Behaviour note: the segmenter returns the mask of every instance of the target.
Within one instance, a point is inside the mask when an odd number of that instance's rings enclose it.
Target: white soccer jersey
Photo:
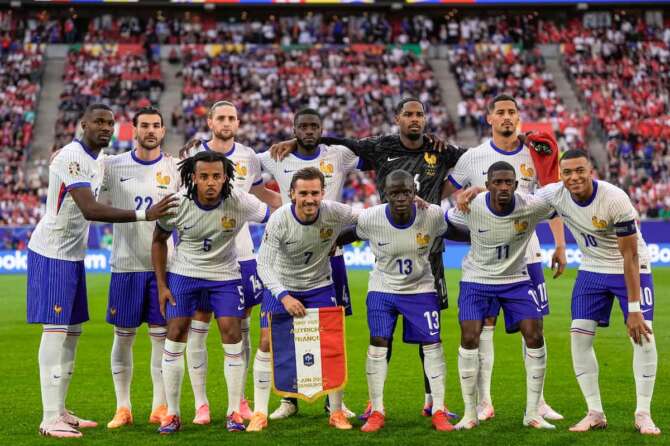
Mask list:
[[[83,187],[89,187],[93,193],[97,197],[103,177],[104,168],[103,164],[104,154],[100,152],[98,158],[94,158],[90,150],[80,141],[75,139],[61,149],[51,162],[49,170],[49,181],[45,216],[39,221],[32,235],[28,247],[32,251],[49,258],[72,261],[79,261],[85,258],[90,223],[85,218],[71,196],[68,192],[73,189]]]
[[[278,209],[271,217],[265,229],[264,237],[259,250],[258,261],[258,272],[267,289],[276,297],[287,291],[306,291],[326,286],[332,283],[329,253],[342,229],[356,222],[356,213],[349,206],[329,200],[322,200],[317,220],[310,224],[301,223],[297,218],[292,204],[287,204]]]
[[[178,193],[180,185],[180,177],[175,158],[162,155],[154,161],[144,161],[136,157],[135,150],[118,155],[107,157],[104,163],[104,178],[102,183],[100,200],[109,202],[111,206],[123,209],[145,210],[168,195]],[[134,272],[153,271],[151,260],[152,235],[155,227],[155,222],[143,221],[132,223],[117,223],[113,225],[113,242],[111,264],[112,272]],[[173,243],[171,237],[168,241],[171,251]]]
[[[254,150],[242,144],[235,142],[231,150],[223,154],[235,164],[235,177],[233,183],[234,187],[245,192],[249,192],[253,186],[262,184],[261,171],[261,165]],[[248,260],[254,258],[254,250],[253,241],[247,223],[239,232],[236,239],[237,248],[240,261]],[[207,142],[203,141],[202,143],[192,148],[186,155],[190,157],[202,151],[212,151]]]
[[[240,279],[239,260],[235,244],[235,238],[246,222],[264,223],[269,215],[269,207],[254,196],[245,192],[234,189],[229,197],[215,206],[207,207],[182,195],[175,215],[161,218],[158,222],[159,227],[168,232],[177,228],[180,240],[168,265],[168,272],[195,278],[220,281]]]
[[[465,214],[455,208],[450,209],[447,214],[448,222],[462,229],[469,228],[472,245],[462,264],[462,281],[484,284],[504,284],[529,280],[525,257],[527,246],[539,221],[553,217],[555,213],[549,203],[534,196],[515,193],[513,210],[505,215],[494,213],[489,202],[489,192],[478,195],[470,204],[470,213]]]
[[[387,203],[363,210],[358,218],[356,229],[358,237],[368,241],[376,260],[369,278],[368,291],[372,291],[408,294],[435,292],[434,280],[428,258],[434,239],[445,233],[448,228],[443,210],[438,205],[431,205],[426,209],[416,209],[411,220],[407,225],[399,226],[391,222],[390,211]]]
[[[329,146],[320,144],[315,154],[309,157],[304,157],[295,152],[288,155],[284,160],[276,161],[271,158],[269,150],[258,155],[263,171],[268,173],[277,181],[283,204],[290,203],[290,184],[294,173],[303,168],[310,167],[317,167],[325,177],[325,199],[333,201],[341,200],[342,190],[348,174],[359,167],[359,158],[349,149],[343,146],[333,145]]]
[[[536,195],[550,203],[557,211],[573,235],[582,253],[582,262],[579,270],[611,274],[624,274],[623,259],[618,247],[617,237],[637,233],[640,273],[651,273],[651,268],[648,250],[640,232],[637,222],[639,217],[629,198],[623,190],[607,182],[593,180],[594,191],[591,198],[583,203],[576,202],[562,183],[548,185],[538,190]]]
[[[518,185],[517,191],[523,194],[533,194],[538,186],[537,173],[529,149],[522,144],[513,152],[507,152],[499,148],[490,139],[479,146],[468,149],[460,158],[449,176],[449,180],[458,188],[474,186],[485,187],[489,167],[496,162],[501,161],[507,162],[515,168]],[[527,263],[536,263],[542,261],[539,240],[534,232],[526,252]]]

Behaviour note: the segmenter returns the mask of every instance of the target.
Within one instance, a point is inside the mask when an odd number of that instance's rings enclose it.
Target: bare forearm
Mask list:
[[[115,223],[120,223],[133,222],[137,221],[136,212],[133,210],[129,210],[119,209],[99,203],[96,204],[87,206],[86,209],[81,209],[82,213],[87,220],[92,221]]]
[[[167,257],[168,252],[166,240],[155,238],[152,243],[151,253],[152,263],[155,273],[158,287],[166,287],[167,285],[166,273]]]
[[[272,211],[282,206],[282,202],[280,194],[267,188],[262,185],[252,187],[251,191],[256,197],[268,205]]]
[[[624,278],[626,285],[628,298],[628,302],[640,302],[640,287],[639,264],[639,260],[637,252],[624,253]]]
[[[558,216],[548,221],[550,229],[552,233],[556,247],[565,247],[566,243],[565,239],[565,235],[563,223],[561,218]]]

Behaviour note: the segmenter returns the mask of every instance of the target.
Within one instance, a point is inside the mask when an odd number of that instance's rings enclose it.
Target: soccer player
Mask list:
[[[341,201],[342,190],[348,174],[362,167],[360,160],[352,151],[342,145],[327,145],[319,143],[322,132],[322,119],[316,110],[306,108],[298,111],[294,116],[294,134],[296,138],[296,150],[283,160],[274,160],[269,151],[260,154],[259,158],[264,173],[269,175],[277,181],[281,197],[284,204],[292,202],[290,191],[294,173],[303,168],[310,167],[316,168],[324,175],[324,200]],[[345,307],[345,315],[352,315],[349,289],[343,253],[339,248],[330,259],[337,304]],[[296,413],[298,408],[296,398],[282,398],[280,405],[269,417],[274,420],[286,418]],[[356,415],[344,406],[344,410],[348,418]],[[270,338],[266,327],[262,327],[261,335]],[[326,397],[326,411],[331,410]]]
[[[325,177],[318,168],[308,167],[295,171],[290,188],[291,203],[284,205],[273,214],[266,227],[258,258],[259,272],[261,279],[273,297],[264,299],[263,306],[262,323],[267,327],[267,314],[288,313],[295,317],[304,317],[306,308],[332,307],[337,305],[333,284],[330,253],[338,234],[347,226],[355,223],[356,217],[350,206],[324,199]],[[263,338],[254,365],[254,380],[265,385],[255,387],[255,412],[247,431],[261,431],[268,425],[268,405],[272,375],[269,339]],[[330,413],[329,424],[337,429],[352,429],[342,408],[342,390],[330,393]]]
[[[450,145],[444,147],[442,142],[433,140],[424,134],[426,123],[425,108],[419,99],[410,97],[402,100],[397,105],[395,111],[395,121],[400,131],[396,134],[379,136],[356,140],[342,138],[322,137],[319,141],[323,144],[335,144],[347,147],[360,157],[365,165],[376,171],[376,184],[382,202],[387,201],[383,189],[386,177],[390,172],[400,169],[409,172],[414,178],[417,196],[429,203],[440,205],[448,174],[466,150]],[[438,237],[434,241],[430,251],[430,261],[436,289],[442,308],[447,308],[447,291],[444,279],[443,255],[444,245],[442,239]],[[283,158],[289,152],[295,150],[295,140],[282,142],[271,148],[278,158]],[[430,394],[429,379],[424,374],[425,399],[422,413],[426,416],[431,416],[432,398]],[[371,412],[371,403],[360,418],[365,420]],[[423,361],[423,349],[419,347],[419,354]],[[391,345],[389,345],[389,361],[391,354]]]
[[[155,276],[150,256],[152,236],[155,224],[148,222],[139,222],[132,224],[114,224],[111,266],[112,271],[106,320],[115,327],[111,358],[111,368],[117,403],[116,413],[106,427],[112,429],[133,423],[130,396],[130,392],[133,370],[133,354],[132,350],[137,328],[144,322],[148,323],[151,342],[151,375],[153,387],[152,411],[148,422],[159,425],[167,409],[161,369],[161,362],[166,334],[165,321],[159,310]],[[152,107],[140,109],[133,118],[135,145],[134,150],[104,159],[104,176],[101,188],[101,201],[107,199],[113,207],[146,209],[166,195],[178,193],[180,178],[174,158],[162,155],[161,146],[165,133],[163,118],[159,110]]]
[[[389,203],[372,207],[361,212],[355,230],[358,239],[368,240],[376,261],[368,283],[367,316],[370,335],[366,368],[370,401],[373,410],[360,430],[364,432],[376,432],[384,426],[385,420],[383,393],[388,366],[387,352],[399,315],[403,315],[403,338],[404,342],[420,344],[424,354],[425,375],[429,377],[432,394],[432,425],[439,431],[453,431],[444,402],[446,369],[442,344],[440,338],[440,310],[429,260],[430,248],[434,240],[442,236],[448,229],[444,213],[438,205],[430,205],[424,209],[418,209],[414,203],[415,187],[413,176],[405,171],[397,170],[387,174],[383,192]]]
[[[261,178],[261,167],[254,150],[234,140],[240,124],[235,105],[228,101],[220,101],[213,104],[208,113],[207,123],[213,137],[208,141],[199,141],[186,145],[179,154],[184,159],[202,151],[213,151],[222,153],[234,163],[235,175],[232,183],[235,188],[252,194],[275,209],[281,206],[281,200],[277,193],[264,187]],[[209,403],[206,392],[206,380],[208,368],[208,357],[206,343],[213,309],[205,295],[192,320],[186,353],[189,375],[195,399],[196,414],[193,423],[198,424],[207,424],[211,422]],[[244,371],[241,390],[242,394],[240,413],[244,419],[250,419],[252,414],[245,396],[245,387],[250,358],[251,347],[249,329],[249,319],[252,307],[263,300],[263,287],[256,271],[256,262],[252,238],[247,223],[239,232],[235,241],[241,274],[247,312],[242,322],[242,332]]]
[[[246,222],[266,222],[271,209],[252,195],[233,189],[234,164],[218,152],[206,151],[182,161],[179,168],[185,192],[180,198],[176,215],[160,219],[154,231],[152,246],[152,262],[155,270],[161,308],[167,320],[168,333],[162,360],[162,371],[169,410],[158,431],[162,434],[171,434],[180,430],[180,399],[184,368],[183,358],[192,317],[202,298],[202,294],[206,292],[218,322],[224,353],[224,371],[228,392],[227,429],[231,431],[241,431],[245,428],[240,413],[241,385],[244,375],[242,354],[241,321],[245,316],[246,309],[238,264],[235,238]],[[171,262],[167,265],[167,240],[175,228],[178,232],[180,241]]]
[[[50,166],[46,213],[33,232],[28,247],[27,302],[27,321],[44,325],[38,356],[43,412],[43,417],[39,430],[42,435],[58,437],[82,437],[78,428],[97,426],[97,423],[76,417],[64,408],[69,385],[73,372],[77,342],[82,330],[82,323],[88,320],[88,311],[84,261],[90,221],[127,222],[154,220],[168,213],[174,205],[174,197],[168,195],[149,209],[123,210],[104,205],[95,201],[104,175],[100,151],[110,143],[114,126],[114,114],[108,105],[94,103],[87,108],[81,122],[84,136],[64,146],[53,158]]]
[[[563,156],[560,162],[561,183],[547,186],[538,191],[537,195],[549,202],[563,218],[578,244],[583,257],[572,295],[571,345],[574,371],[588,407],[588,415],[569,430],[579,432],[606,427],[607,423],[602,405],[598,380],[598,366],[593,345],[597,326],[608,326],[613,303],[618,299],[633,347],[633,371],[636,386],[637,404],[634,423],[642,435],[658,435],[662,432],[653,422],[650,411],[657,366],[657,352],[652,327],[654,300],[654,290],[648,251],[637,224],[638,215],[625,192],[611,183],[593,180],[593,168],[585,151],[569,150]]]
[[[538,222],[555,214],[547,202],[532,196],[516,193],[517,188],[516,169],[504,160],[492,164],[487,170],[487,193],[477,195],[470,205],[470,212],[466,214],[454,208],[449,210],[447,216],[449,223],[459,228],[470,231],[471,247],[463,262],[458,305],[461,334],[458,362],[460,381],[465,406],[463,419],[456,425],[456,429],[471,429],[478,425],[479,421],[476,409],[477,378],[480,366],[479,351],[480,334],[491,303],[498,300],[504,312],[506,329],[509,334],[520,330],[526,342],[524,361],[526,370],[527,400],[523,425],[539,429],[555,429],[553,425],[544,420],[538,412],[546,368],[546,353],[543,339],[541,301],[528,272],[525,256],[527,247]]]
[[[488,106],[487,121],[492,127],[492,138],[479,146],[470,149],[459,159],[449,177],[445,194],[450,194],[457,189],[469,186],[483,188],[487,179],[488,167],[498,161],[505,161],[514,166],[519,184],[519,192],[526,194],[533,193],[540,184],[545,184],[539,173],[543,166],[537,166],[533,159],[532,149],[523,144],[519,134],[520,120],[518,107],[515,99],[507,95],[499,95],[494,98]],[[494,358],[493,337],[497,317],[501,306],[494,300],[481,333],[478,352],[480,356],[478,383],[478,400],[477,411],[480,422],[492,418],[495,414],[491,396],[491,382]],[[535,286],[544,316],[550,312],[544,275],[539,240],[533,232],[526,255],[529,275]],[[566,264],[564,230],[559,216],[549,222],[556,246],[552,259],[552,266],[558,264],[555,278],[561,274]],[[540,406],[540,414],[548,420],[560,420],[564,417],[552,409],[541,395]],[[558,163],[553,157],[542,156],[541,159],[547,163]],[[554,178],[549,178],[550,182],[558,181],[558,176],[554,169]]]

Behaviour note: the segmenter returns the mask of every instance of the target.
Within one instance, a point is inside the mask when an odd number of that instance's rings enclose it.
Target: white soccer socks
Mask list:
[[[492,404],[491,389],[492,374],[494,362],[494,350],[493,339],[495,328],[494,326],[484,326],[480,335],[478,354],[479,356],[479,364],[477,381],[478,403],[485,401]]]
[[[132,349],[136,334],[136,328],[127,328],[115,327],[113,344],[111,352],[111,368],[117,404],[117,409],[125,407],[131,410],[130,391],[133,369],[133,354]]]
[[[167,404],[166,399],[165,390],[162,373],[162,358],[167,332],[167,327],[149,327],[149,334],[151,342],[151,366],[150,366],[153,388],[152,411],[156,410],[159,406]]]
[[[228,407],[227,416],[234,412],[240,413],[241,388],[241,384],[243,380],[244,372],[244,367],[242,353],[242,341],[234,344],[222,344],[224,351],[224,374],[226,381],[228,392]]]
[[[580,319],[572,320],[571,329],[571,347],[574,372],[581,390],[588,406],[588,410],[603,413],[603,411],[598,380],[599,373],[599,369],[593,345],[597,325],[596,321]]]
[[[242,349],[243,369],[243,377],[241,383],[241,397],[244,398],[245,396],[245,391],[251,355],[250,323],[250,317],[246,317],[241,320]]]
[[[536,349],[526,348],[525,363],[527,383],[527,395],[526,416],[531,418],[538,417],[538,408],[541,394],[542,396],[547,360],[545,346],[543,346]]]
[[[192,320],[187,343],[186,355],[187,359],[189,376],[193,390],[196,410],[204,404],[209,404],[206,393],[206,382],[208,366],[208,356],[206,344],[210,323],[194,320]]]
[[[184,352],[187,346],[186,342],[178,342],[167,339],[165,343],[162,360],[162,371],[168,408],[167,415],[180,415],[180,402],[182,381],[185,373],[184,356]]]
[[[61,361],[63,376],[61,381],[60,390],[61,395],[59,412],[62,414],[66,411],[65,405],[69,387],[72,378],[78,341],[82,333],[82,325],[80,324],[66,326],[68,327],[67,334],[63,346]]]
[[[61,361],[63,354],[64,345],[68,329],[68,325],[48,325],[44,324],[38,355],[38,360],[40,372],[40,378],[42,402],[43,406],[43,424],[49,423],[54,421],[59,417],[61,405],[64,405],[65,394],[61,394],[61,386],[64,379],[64,373]]]
[[[429,381],[433,403],[433,413],[445,410],[444,400],[445,392],[446,365],[444,358],[443,347],[441,343],[434,343],[436,344],[425,345],[421,346],[424,354],[424,371]]]
[[[370,401],[372,406],[372,411],[377,411],[383,414],[384,412],[383,396],[385,379],[387,375],[388,363],[386,357],[388,348],[384,347],[377,347],[370,345],[368,349],[366,365],[366,370]]]
[[[271,389],[272,372],[271,367],[271,356],[270,352],[264,352],[259,349],[256,353],[253,369],[254,385],[254,412],[262,413],[267,416],[268,414],[268,408]]]
[[[480,359],[480,354],[478,349],[465,349],[459,346],[458,355],[458,362],[459,376],[464,404],[464,411],[463,420],[470,419],[477,421],[477,414],[476,410],[477,402],[477,383],[479,372],[479,368],[481,364]]]
[[[649,342],[642,336],[642,345],[637,344],[631,339],[633,346],[633,366],[636,389],[637,402],[636,413],[644,412],[650,414],[650,407],[654,389],[657,366],[657,354],[654,334],[649,335]],[[651,328],[651,322],[647,321],[647,325]]]

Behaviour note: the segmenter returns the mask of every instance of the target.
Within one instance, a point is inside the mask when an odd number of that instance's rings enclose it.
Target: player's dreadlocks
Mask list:
[[[221,199],[224,200],[230,196],[233,187],[234,171],[234,164],[221,153],[213,151],[202,151],[191,157],[185,159],[179,163],[179,168],[182,184],[186,191],[187,198],[192,199],[197,198],[197,193],[196,186],[193,181],[193,177],[197,162],[205,162],[209,163],[218,162],[222,162],[227,179],[221,190]]]

